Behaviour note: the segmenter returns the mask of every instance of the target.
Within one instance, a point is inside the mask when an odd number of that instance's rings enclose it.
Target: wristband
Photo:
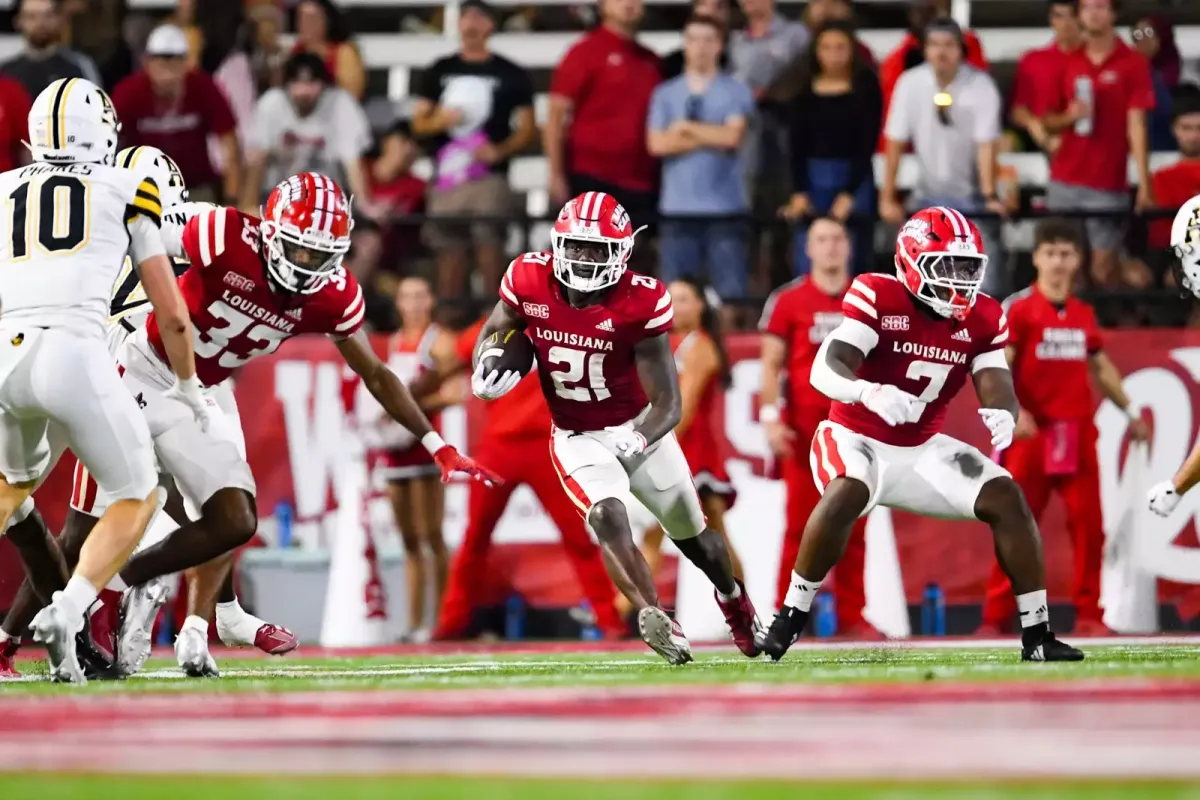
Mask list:
[[[186,379],[181,379],[177,377],[177,380],[181,393],[189,394],[198,393],[203,390],[203,385],[196,374]]]
[[[435,454],[447,445],[438,432],[434,431],[430,431],[421,438],[421,444],[431,455]]]
[[[1120,410],[1126,415],[1128,420],[1132,422],[1141,419],[1141,417],[1139,413],[1133,409],[1131,404]]]
[[[759,412],[759,422],[767,424],[779,423],[781,417],[780,410],[776,404],[761,406]]]

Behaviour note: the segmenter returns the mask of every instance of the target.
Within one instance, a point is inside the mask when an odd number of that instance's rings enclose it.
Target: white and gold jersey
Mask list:
[[[99,164],[60,164],[36,163],[0,175],[0,299],[0,320],[5,325],[25,323],[44,328],[65,328],[82,335],[100,337],[109,318],[114,282],[129,254],[161,252],[162,207],[156,182],[144,172]]]
[[[151,310],[151,305],[141,284],[139,275],[127,256],[112,289],[109,322],[106,333],[110,351],[115,354],[117,348],[128,335],[143,326]],[[181,277],[190,265],[182,247],[182,234],[188,220],[202,212],[217,207],[213,204],[201,202],[186,202],[164,210],[161,229],[165,248],[172,262],[176,277]]]

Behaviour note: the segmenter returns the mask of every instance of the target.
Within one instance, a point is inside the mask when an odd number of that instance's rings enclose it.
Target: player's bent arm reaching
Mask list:
[[[483,360],[490,356],[488,345],[500,342],[510,331],[523,331],[526,326],[525,320],[516,313],[508,304],[502,300],[497,302],[491,314],[481,329],[473,354],[472,392],[481,399],[491,400],[502,396],[516,386],[523,376],[515,370],[489,370]],[[497,349],[494,353],[498,354],[501,350]]]
[[[408,388],[378,357],[372,348],[365,332],[360,330],[352,336],[334,341],[347,364],[361,377],[366,388],[392,418],[416,435],[441,469],[443,482],[448,481],[453,473],[462,472],[491,486],[503,482],[499,477],[470,459],[463,456],[453,446],[447,445],[439,434],[434,430]]]
[[[668,334],[664,333],[643,340],[636,345],[634,352],[639,379],[650,402],[650,410],[641,424],[631,431],[634,437],[640,437],[640,441],[629,442],[626,446],[631,455],[635,455],[673,431],[682,419],[683,406],[678,374]]]

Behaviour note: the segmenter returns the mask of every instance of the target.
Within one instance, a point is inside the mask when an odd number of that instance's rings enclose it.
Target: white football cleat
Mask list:
[[[61,592],[55,592],[53,596],[54,602],[42,609],[35,617],[29,626],[33,633],[33,640],[46,645],[49,661],[51,679],[56,682],[84,685],[87,681],[77,657],[75,635],[79,630],[71,625],[66,614],[57,603]]]
[[[185,627],[176,638],[174,648],[178,664],[185,674],[191,677],[219,677],[219,672],[209,649],[206,635],[197,629]]]
[[[121,624],[117,645],[116,666],[121,674],[127,676],[137,673],[143,667],[151,652],[153,627],[158,611],[167,599],[168,589],[164,580],[159,578],[128,590],[122,599]]]
[[[642,639],[656,652],[672,665],[681,665],[693,661],[690,645],[678,623],[670,618],[662,609],[655,607],[645,607],[638,613],[638,626]]]

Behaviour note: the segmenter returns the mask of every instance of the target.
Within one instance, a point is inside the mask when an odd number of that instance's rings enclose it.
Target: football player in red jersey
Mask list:
[[[1038,223],[1033,260],[1038,275],[1032,286],[1006,299],[1004,306],[1011,332],[1006,350],[1021,408],[1012,446],[1002,454],[1002,461],[1022,490],[1036,519],[1044,511],[1052,492],[1059,493],[1067,509],[1067,527],[1074,553],[1072,594],[1076,610],[1074,635],[1112,635],[1104,623],[1100,603],[1100,579],[1104,546],[1099,467],[1096,446],[1099,434],[1093,419],[1092,377],[1105,396],[1129,416],[1128,434],[1135,442],[1149,439],[1149,425],[1136,413],[1122,387],[1122,375],[1106,354],[1094,310],[1087,302],[1071,295],[1071,287],[1081,266],[1084,253],[1081,231],[1072,222],[1050,219]],[[997,564],[989,577],[980,635],[989,636],[1010,632],[1014,610],[1007,578]]]
[[[142,400],[160,466],[174,478],[194,520],[133,557],[122,570],[119,578],[133,590],[126,593],[118,649],[118,667],[127,674],[140,668],[148,655],[150,630],[162,596],[159,577],[205,563],[247,542],[257,529],[253,476],[238,448],[239,426],[222,412],[224,381],[239,367],[256,357],[274,352],[284,340],[300,334],[329,334],[345,359],[390,416],[414,432],[432,454],[446,480],[455,471],[489,481],[493,476],[446,444],[432,428],[402,382],[378,359],[361,327],[365,309],[362,289],[340,264],[349,247],[352,224],[349,202],[335,182],[316,173],[302,173],[279,184],[269,195],[262,221],[231,208],[215,208],[188,221],[182,243],[192,265],[178,282],[196,324],[197,374],[207,389],[212,423],[204,430],[183,416],[178,399],[166,391],[168,376],[156,315],[124,342],[117,356],[127,388]],[[190,675],[211,675],[217,672],[207,649],[207,621],[196,615],[185,620],[176,643],[177,660]],[[212,596],[197,602],[199,608],[212,608]],[[214,595],[220,583],[208,587]]]
[[[648,565],[634,543],[627,509],[636,497],[654,515],[682,553],[709,578],[740,651],[756,657],[758,621],[746,591],[734,576],[723,538],[706,523],[687,462],[672,431],[681,419],[681,392],[669,338],[673,313],[671,296],[661,281],[626,270],[636,235],[626,211],[610,194],[589,191],[569,201],[558,216],[551,234],[552,253],[526,253],[512,262],[501,283],[500,299],[483,329],[476,349],[472,391],[482,399],[494,399],[513,387],[516,375],[489,367],[488,360],[501,351],[486,346],[499,333],[523,329],[536,348],[539,379],[552,416],[551,453],[563,485],[597,537],[613,580],[637,610],[641,638],[672,665],[691,661],[690,645],[677,624],[662,610]]]
[[[987,263],[978,229],[960,213],[943,206],[918,211],[899,231],[896,253],[897,277],[876,274],[857,277],[843,299],[844,322],[821,344],[810,374],[812,385],[833,401],[829,418],[818,427],[809,456],[822,498],[808,521],[785,602],[762,642],[762,649],[778,661],[806,626],[812,601],[826,575],[840,557],[856,520],[878,504],[923,515],[984,521],[992,528],[996,554],[1012,584],[1022,624],[1022,659],[1028,661],[1080,661],[1084,654],[1056,638],[1049,630],[1042,549],[1037,527],[1020,490],[1006,471],[974,448],[939,432],[949,403],[970,374],[982,408],[978,411],[998,450],[1010,445],[1019,408],[1005,354],[1009,328],[999,302],[979,292]]]

